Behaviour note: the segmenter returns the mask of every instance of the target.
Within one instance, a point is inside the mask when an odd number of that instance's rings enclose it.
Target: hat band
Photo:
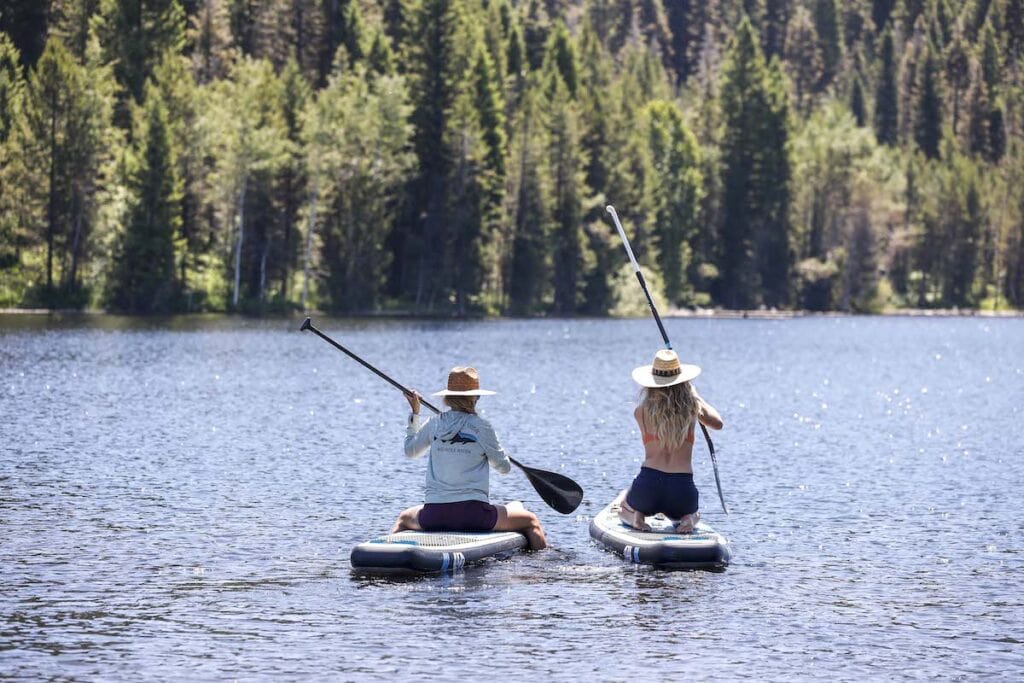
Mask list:
[[[656,369],[658,368],[652,368],[652,375],[659,377],[671,377],[676,376],[681,374],[681,367],[677,367],[669,370]]]

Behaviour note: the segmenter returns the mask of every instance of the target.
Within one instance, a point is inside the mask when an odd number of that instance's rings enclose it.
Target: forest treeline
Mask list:
[[[676,306],[873,311],[886,307],[1024,307],[1024,149],[1021,138],[1024,0],[69,0],[3,0],[0,11],[0,306],[97,307],[132,313],[310,308],[349,312],[401,310],[427,314],[597,314],[630,312],[637,288],[604,205],[615,204],[661,301]]]

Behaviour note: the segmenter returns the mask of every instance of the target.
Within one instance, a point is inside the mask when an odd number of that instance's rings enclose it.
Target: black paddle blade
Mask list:
[[[514,459],[510,461],[522,470],[534,488],[548,506],[562,514],[571,514],[580,504],[583,497],[583,489],[574,481],[568,477],[557,473],[526,467]]]
[[[311,320],[308,316],[303,322],[300,328],[300,331],[304,331],[311,328]]]

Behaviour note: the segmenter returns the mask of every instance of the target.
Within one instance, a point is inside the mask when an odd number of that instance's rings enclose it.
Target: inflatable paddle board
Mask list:
[[[590,535],[595,540],[632,563],[653,565],[664,568],[693,569],[722,568],[727,567],[731,555],[728,540],[706,523],[700,522],[691,533],[675,533],[673,522],[661,514],[645,518],[652,531],[647,532],[634,529],[618,517],[620,496],[592,519],[590,526]]]
[[[404,531],[383,536],[357,545],[351,552],[351,565],[354,571],[373,573],[444,573],[457,571],[469,564],[491,557],[506,558],[527,546],[527,538],[518,532],[439,532]]]

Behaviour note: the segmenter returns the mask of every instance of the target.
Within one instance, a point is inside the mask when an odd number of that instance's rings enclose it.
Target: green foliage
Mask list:
[[[818,86],[821,90],[825,88],[836,78],[844,52],[843,34],[840,21],[841,15],[838,0],[815,0],[813,10],[815,27],[819,43],[819,47],[822,57],[822,71]]]
[[[78,306],[86,303],[89,286],[82,281],[81,267],[88,259],[92,245],[90,236],[98,217],[98,202],[108,181],[104,176],[111,144],[116,142],[109,132],[112,97],[107,69],[97,63],[95,49],[91,50],[87,65],[78,65],[61,41],[52,39],[26,82],[23,106],[9,137],[11,168],[7,169],[8,186],[14,194],[11,210],[28,246],[45,244],[45,277],[35,281],[33,292],[27,295],[45,304]]]
[[[1024,117],[1024,1],[932,0],[713,0],[49,0],[43,3],[16,0],[0,14],[0,302],[18,305],[97,305],[133,311],[270,310],[320,306],[346,312],[381,310],[460,315],[624,312],[638,293],[604,207],[614,203],[641,262],[670,305],[788,306],[870,312],[885,306],[1024,306],[1024,150],[1018,130]]]
[[[101,0],[95,26],[107,62],[113,65],[114,74],[118,82],[135,102],[141,101],[145,84],[156,65],[166,52],[179,52],[185,44],[185,14],[178,0]]]
[[[914,115],[914,140],[921,151],[929,158],[933,159],[939,156],[941,137],[942,139],[943,114],[942,97],[938,64],[933,50],[926,47],[918,84]]]
[[[326,88],[310,101],[303,115],[302,138],[306,151],[306,168],[313,189],[307,212],[307,248],[311,248],[314,233],[320,244],[317,281],[322,283],[322,304],[339,311],[367,311],[379,308],[390,256],[385,249],[397,206],[392,199],[413,166],[413,157],[409,151],[411,128],[407,121],[411,109],[403,76],[375,74],[358,65],[352,71],[334,76]],[[312,259],[315,255],[307,252],[306,259]]]
[[[655,100],[649,103],[642,114],[653,169],[654,237],[657,249],[657,262],[665,283],[665,295],[670,303],[678,305],[692,301],[693,290],[686,278],[691,258],[690,242],[697,233],[699,205],[703,194],[703,183],[700,154],[696,139],[684,123],[682,113],[672,102]]]
[[[789,237],[789,192],[788,111],[785,92],[776,69],[765,64],[751,24],[744,20],[731,44],[723,70],[722,101],[725,128],[722,143],[723,212],[721,229],[722,249],[719,266],[722,274],[720,300],[733,308],[752,308],[759,305],[778,306],[787,303],[790,260]]]
[[[887,25],[882,38],[879,71],[875,92],[874,128],[879,142],[889,145],[896,145],[899,129],[899,100],[897,66],[894,43],[894,39],[891,26]]]
[[[125,232],[117,251],[107,299],[109,308],[130,313],[165,313],[176,307],[177,285],[175,278],[175,245],[181,221],[179,205],[182,193],[165,107],[158,89],[151,85],[147,89],[142,115],[142,130],[136,134],[136,153],[127,183],[132,196]]]

